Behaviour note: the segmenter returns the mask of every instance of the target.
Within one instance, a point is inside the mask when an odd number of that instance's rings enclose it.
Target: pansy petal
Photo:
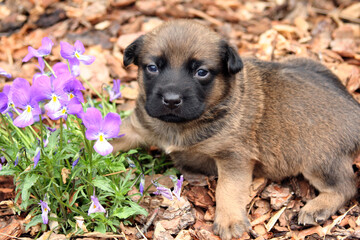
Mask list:
[[[113,138],[118,136],[120,129],[121,119],[119,115],[115,113],[111,113],[111,112],[106,115],[104,120],[103,122],[102,131],[105,137],[108,138]]]
[[[54,44],[51,40],[50,38],[46,37],[45,36],[42,40],[42,44],[40,48],[39,47],[38,52],[41,56],[45,56],[50,54],[51,52],[52,47]]]
[[[75,90],[73,93],[78,100],[78,101],[83,103],[84,102],[84,98],[82,92],[79,90]]]
[[[11,85],[5,85],[3,88],[3,93],[5,93],[10,99],[11,95],[10,97],[11,89]]]
[[[75,51],[81,54],[83,54],[85,52],[85,48],[83,44],[80,40],[77,40],[74,45],[75,49]]]
[[[47,99],[51,99],[52,89],[51,85],[51,81],[49,77],[44,75],[38,77],[32,87],[32,91],[31,95],[38,101],[41,101]]]
[[[42,216],[43,224],[48,224],[48,212],[42,212]]]
[[[77,59],[81,62],[85,64],[85,65],[89,65],[93,63],[95,61],[95,57],[94,56],[84,55],[80,55]]]
[[[73,99],[72,99],[68,105],[68,114],[70,114],[77,115],[79,117],[82,112],[83,112],[83,108],[79,101],[75,98]]]
[[[16,78],[13,83],[11,89],[11,97],[13,101],[16,106],[21,106],[28,103],[28,102],[30,98],[30,86],[29,82],[25,79],[21,78]],[[16,101],[15,99],[16,97]]]
[[[82,115],[83,122],[86,128],[90,128],[91,127],[96,128],[100,130],[101,125],[103,120],[102,121],[102,116],[100,111],[98,109],[94,108],[88,108],[85,114]]]
[[[26,79],[22,78],[17,78],[13,81],[12,88],[14,89],[18,88],[22,88],[29,89],[30,88],[30,84]]]
[[[25,108],[26,106],[30,101],[30,97],[29,90],[18,88],[19,89],[14,89],[13,94],[13,99],[12,99],[15,106],[16,107],[21,108]]]
[[[39,62],[39,67],[38,67],[42,74],[45,74],[44,70],[45,68],[45,64],[44,60],[40,61]]]
[[[33,116],[31,111],[24,110],[14,121],[14,125],[21,128],[32,125],[34,122]]]
[[[105,139],[101,140],[103,141],[97,140],[95,144],[94,143],[94,148],[96,152],[103,156],[105,156],[111,153],[113,149],[113,146]]]
[[[55,112],[59,110],[61,106],[61,104],[59,100],[59,97],[55,95],[53,95],[50,101],[46,104],[45,105],[45,110],[51,112]]]
[[[6,112],[5,111],[8,107],[8,98],[6,94],[2,92],[0,94],[0,113]]]
[[[77,64],[73,64],[69,66],[71,66],[71,71],[72,75],[76,77],[80,75],[80,66],[79,64],[75,65]]]
[[[0,68],[0,75],[5,76],[7,78],[11,78],[12,77],[11,74],[7,73],[4,69]]]
[[[99,129],[96,127],[89,127],[91,128],[87,128],[85,134],[86,138],[89,140],[97,140],[99,136]]]
[[[39,147],[38,147],[35,152],[35,155],[33,159],[34,164],[34,168],[36,167],[40,159],[41,153],[41,151]]]
[[[38,103],[35,99],[31,99],[29,104],[32,108],[32,113],[34,117],[34,115],[38,115],[42,114],[41,108],[40,108]]]
[[[75,47],[70,44],[66,42],[61,41],[60,44],[61,49],[60,52],[61,56],[65,59],[75,58],[74,57],[75,51]]]
[[[22,62],[28,62],[31,58],[35,56],[34,53],[38,54],[37,53],[36,50],[33,48],[29,46],[28,49],[28,54],[23,58]]]
[[[68,73],[69,71],[68,65],[67,64],[62,62],[59,62],[55,64],[54,63],[53,70],[54,71],[56,75],[58,75],[62,74],[66,72]]]
[[[76,90],[85,90],[85,89],[81,82],[75,78],[73,78],[69,80],[64,86],[64,91],[66,92],[70,92]]]
[[[96,207],[94,202],[92,202],[90,206],[88,211],[88,215],[89,215],[96,212]]]
[[[73,69],[77,69],[78,68],[80,64],[79,60],[75,57],[73,58],[68,59],[70,65],[71,71],[72,69],[72,73],[75,77],[75,72],[74,74]]]

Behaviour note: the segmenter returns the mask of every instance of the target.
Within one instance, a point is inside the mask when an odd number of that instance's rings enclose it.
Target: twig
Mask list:
[[[144,226],[140,231],[139,229],[139,233],[135,235],[139,238],[142,236],[144,236],[143,233],[146,233],[148,229],[151,225],[156,217],[160,208],[156,208],[149,219],[148,220]]]
[[[325,10],[317,8],[312,7],[312,8],[315,12],[320,14],[327,15],[331,16],[334,15],[334,12],[332,11]],[[360,19],[357,19],[345,16],[345,15],[340,13],[336,15],[338,16],[338,17],[345,20],[356,23],[360,24]]]
[[[202,18],[207,21],[208,21],[213,24],[217,26],[222,26],[223,24],[222,22],[214,18],[203,12],[193,8],[189,8],[188,11],[188,13],[192,14],[198,17]]]
[[[139,238],[142,237],[147,240],[148,240],[146,237],[139,228],[137,224],[135,224],[136,228],[138,231],[139,232],[135,235]]]

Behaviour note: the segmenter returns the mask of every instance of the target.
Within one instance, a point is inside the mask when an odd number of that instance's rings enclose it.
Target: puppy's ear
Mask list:
[[[229,46],[229,45],[226,41],[222,41],[221,44],[221,55],[223,63],[223,65],[225,69],[230,74],[235,74],[242,70],[243,66],[243,63],[238,53],[233,47]]]
[[[136,65],[138,65],[138,55],[143,44],[144,35],[143,35],[139,37],[126,48],[124,52],[123,63],[125,67],[126,67],[132,63],[133,63]]]

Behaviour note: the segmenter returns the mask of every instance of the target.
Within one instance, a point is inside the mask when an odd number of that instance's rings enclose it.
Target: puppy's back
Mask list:
[[[264,114],[258,130],[258,139],[263,163],[268,166],[268,175],[279,178],[300,173],[305,168],[309,166],[326,165],[331,165],[334,158],[340,159],[346,156],[352,156],[359,152],[360,142],[360,104],[356,102],[334,74],[322,65],[311,60],[298,58],[289,60],[283,63],[273,63],[256,60],[251,60],[251,64],[257,65],[261,72],[264,97]]]

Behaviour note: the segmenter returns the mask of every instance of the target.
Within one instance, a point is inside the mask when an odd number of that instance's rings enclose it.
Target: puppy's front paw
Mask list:
[[[247,217],[246,218],[246,213],[242,213],[236,214],[235,213],[229,214],[225,214],[217,211],[216,215],[213,228],[215,234],[221,236],[219,237],[223,240],[229,240],[233,238],[240,238],[244,232],[248,232],[250,230],[251,226],[249,221]]]

